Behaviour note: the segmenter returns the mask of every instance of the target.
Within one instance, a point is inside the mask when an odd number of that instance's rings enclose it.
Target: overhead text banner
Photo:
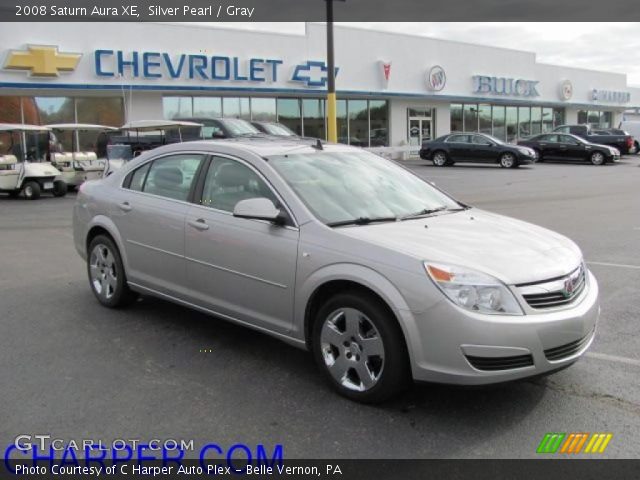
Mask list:
[[[0,21],[23,22],[49,21],[54,22],[106,22],[220,22],[323,21],[325,17],[325,0],[190,0],[186,1],[166,0],[0,0]],[[443,2],[439,0],[335,0],[334,14],[336,21],[476,21],[636,21],[640,20],[640,11],[635,0],[609,0],[604,3],[600,0],[536,0],[516,2],[512,0],[458,0],[454,2]]]

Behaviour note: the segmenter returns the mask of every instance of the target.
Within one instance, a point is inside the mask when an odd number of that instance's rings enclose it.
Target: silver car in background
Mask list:
[[[469,385],[490,384],[553,372],[574,363],[592,344],[599,312],[597,281],[585,265],[580,249],[568,238],[543,228],[463,205],[399,165],[358,148],[339,145],[305,145],[284,140],[241,140],[189,142],[161,147],[145,153],[105,179],[83,184],[74,207],[74,238],[77,251],[86,260],[91,290],[105,307],[123,307],[140,293],[158,297],[263,331],[298,347],[309,349],[330,383],[343,395],[362,402],[380,402],[397,393],[413,380]]]

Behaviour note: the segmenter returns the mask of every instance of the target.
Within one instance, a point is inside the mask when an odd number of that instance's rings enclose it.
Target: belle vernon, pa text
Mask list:
[[[48,14],[55,17],[139,17],[143,7],[136,5],[125,5],[118,8],[114,7],[95,6],[91,7],[70,7],[51,5],[49,7],[43,6],[28,7],[24,6],[17,6],[16,16],[40,16]],[[252,18],[255,8],[235,6],[210,5],[205,7],[194,7],[187,5],[172,7],[167,7],[156,5],[149,5],[144,13],[151,17],[215,17],[219,18],[223,16]]]

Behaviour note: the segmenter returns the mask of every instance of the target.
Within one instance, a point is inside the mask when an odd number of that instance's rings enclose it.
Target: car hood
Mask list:
[[[590,144],[586,146],[594,147],[598,147],[609,151],[614,148],[616,149],[618,148],[610,145],[609,145],[593,143]]]
[[[350,237],[405,253],[418,259],[467,267],[487,273],[508,284],[519,284],[540,281],[565,275],[575,269],[582,260],[582,253],[576,244],[564,236],[541,227],[508,217],[490,213],[474,208],[462,212],[441,214],[425,218],[363,226],[345,227],[335,230]]]

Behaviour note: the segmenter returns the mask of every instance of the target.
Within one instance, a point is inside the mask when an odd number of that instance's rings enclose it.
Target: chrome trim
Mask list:
[[[280,288],[285,289],[289,288],[285,285],[274,282],[247,274],[206,262],[189,257],[182,257],[187,260],[198,264],[212,268],[230,273],[247,278],[271,285]]]
[[[155,251],[173,256],[179,258],[185,258],[184,255],[179,254],[165,250],[145,244],[131,240],[127,239],[126,242],[127,243],[131,244],[145,248]]]

